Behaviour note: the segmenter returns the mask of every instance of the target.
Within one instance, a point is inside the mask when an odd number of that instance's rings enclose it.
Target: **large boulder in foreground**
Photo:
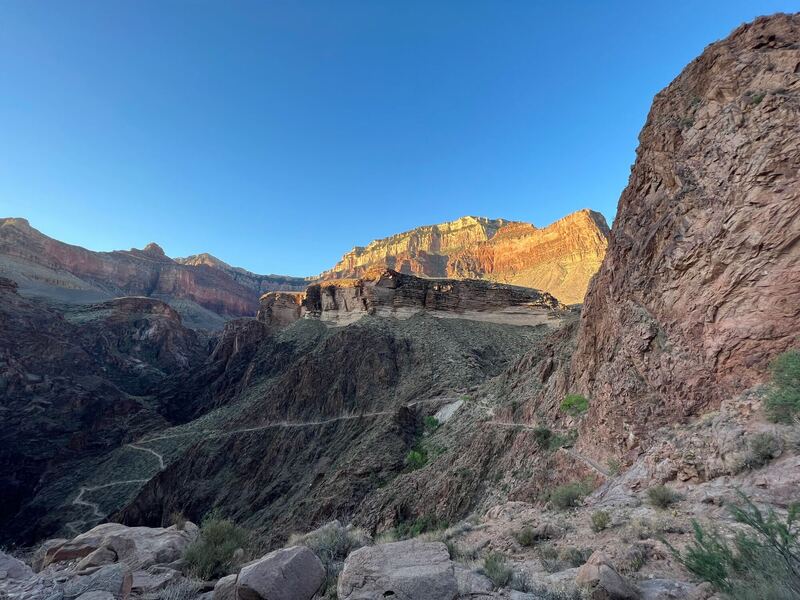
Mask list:
[[[115,555],[118,562],[124,562],[136,569],[145,569],[153,565],[170,563],[181,558],[189,544],[197,538],[200,529],[194,524],[187,521],[181,530],[174,526],[166,528],[130,527],[116,523],[108,523],[100,525],[62,544],[51,545],[47,550],[43,562],[44,566],[52,563],[102,554],[106,556]]]
[[[659,424],[679,421],[717,407],[723,398],[731,397],[766,379],[770,360],[787,349],[800,345],[800,160],[800,87],[797,82],[800,59],[800,14],[776,14],[739,27],[727,38],[711,45],[666,88],[657,95],[639,139],[636,161],[619,203],[604,263],[587,290],[572,370],[575,390],[591,400],[585,425],[588,442],[610,450],[643,442]]]
[[[244,567],[240,572],[236,582],[236,599],[241,600],[310,600],[325,582],[325,570],[320,560],[307,546],[295,546],[275,551]]]
[[[447,548],[442,542],[426,542],[415,540],[403,541],[360,548],[348,556],[338,581],[337,592],[340,600],[373,600],[377,598],[391,598],[395,600],[452,600],[458,596],[459,590],[454,571],[454,565],[450,558]]]
[[[580,567],[576,575],[575,584],[588,590],[591,600],[639,600],[640,596],[639,592],[634,588],[618,573],[604,553],[600,551],[595,551],[584,565]]]

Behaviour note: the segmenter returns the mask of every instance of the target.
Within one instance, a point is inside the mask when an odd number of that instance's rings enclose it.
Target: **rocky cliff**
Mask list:
[[[606,257],[587,294],[573,365],[576,389],[591,397],[591,435],[608,448],[623,440],[630,446],[660,422],[682,419],[719,405],[721,401],[766,378],[768,361],[787,348],[800,346],[800,154],[800,15],[775,15],[738,28],[729,38],[709,46],[673,83],[657,95],[640,138],[636,162],[620,202]]]
[[[292,278],[258,276],[226,265],[220,261],[212,265],[200,260],[183,263],[168,258],[157,244],[151,243],[142,250],[95,252],[49,238],[30,226],[25,219],[0,218],[0,274],[17,282],[22,294],[46,298],[59,303],[88,303],[120,296],[145,296],[159,298],[171,303],[183,316],[187,325],[208,329],[219,329],[226,318],[255,315],[261,288],[272,284],[292,287]]]
[[[472,217],[467,217],[438,225],[422,227],[387,238],[374,241],[365,247],[355,247],[332,269],[322,274],[325,279],[356,278],[377,267],[387,267],[403,273],[427,277],[466,279],[481,279],[545,290],[567,304],[581,302],[589,280],[602,262],[607,242],[608,227],[601,214],[583,209],[542,229],[537,229],[532,224]]]
[[[521,287],[474,280],[428,279],[380,269],[369,272],[359,279],[337,280],[310,285],[304,293],[271,292],[262,296],[258,319],[272,327],[282,327],[304,317],[318,319],[331,324],[342,325],[354,322],[366,315],[392,316],[398,318],[407,318],[421,312],[437,317],[462,318],[512,324],[536,325],[559,322],[566,307],[548,293]]]
[[[175,262],[185,265],[196,266],[205,266],[222,271],[238,283],[252,290],[260,295],[270,291],[301,291],[316,279],[271,274],[267,275],[256,274],[241,268],[232,266],[208,253],[203,253],[182,258],[174,258]]]

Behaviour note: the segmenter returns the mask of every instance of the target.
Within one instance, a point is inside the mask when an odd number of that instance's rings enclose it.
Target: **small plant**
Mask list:
[[[624,565],[623,570],[629,573],[634,573],[639,571],[646,563],[650,555],[651,548],[645,543],[636,543],[629,548],[625,554],[624,559]]]
[[[609,475],[614,476],[618,475],[621,471],[622,466],[621,463],[618,459],[612,457],[607,460],[607,467]]]
[[[584,482],[572,482],[567,484],[559,486],[550,492],[549,499],[555,508],[563,510],[579,506],[582,500],[591,490],[589,486]]]
[[[655,507],[661,509],[665,509],[679,501],[681,497],[678,493],[668,486],[662,485],[658,485],[652,487],[647,490],[647,494],[650,504]]]
[[[436,431],[440,427],[440,423],[436,417],[432,416],[426,416],[424,419],[424,426],[426,433],[430,434]]]
[[[800,350],[789,350],[776,357],[770,365],[772,376],[772,384],[765,401],[765,408],[768,416],[773,422],[791,423],[794,417],[800,414]]]
[[[546,427],[542,425],[537,425],[533,430],[533,434],[534,440],[538,446],[542,449],[548,449],[550,445],[552,434],[551,430]]]
[[[558,559],[569,564],[573,567],[579,567],[584,564],[588,560],[592,553],[592,549],[581,549],[571,546],[567,546],[561,550],[558,556]]]
[[[798,521],[800,514],[800,503],[790,506],[786,518],[781,520],[771,509],[766,515],[740,492],[741,503],[727,507],[735,521],[744,526],[745,530],[738,531],[732,541],[718,530],[705,528],[693,520],[694,540],[682,553],[667,544],[677,559],[691,572],[712,585],[732,600],[741,600],[759,598],[774,600],[787,600],[800,597],[800,527]]]
[[[248,535],[245,530],[237,526],[230,519],[225,519],[215,510],[203,517],[199,537],[187,548],[184,558],[190,573],[200,579],[207,580],[221,577],[226,575],[234,569],[235,555],[238,550],[246,549],[248,541]]]
[[[570,394],[563,399],[560,405],[561,410],[568,414],[569,416],[576,417],[584,413],[588,410],[589,404],[588,400],[584,397],[576,394]]]
[[[592,513],[591,518],[591,527],[594,532],[597,533],[606,529],[610,524],[611,518],[608,512],[601,510],[599,510]]]
[[[413,520],[400,522],[395,528],[394,531],[396,539],[405,539],[414,538],[424,533],[443,530],[447,528],[449,524],[446,520],[441,520],[432,515],[423,515]]]
[[[783,440],[771,433],[766,432],[762,432],[754,435],[749,439],[748,448],[742,459],[742,467],[749,469],[757,469],[765,465],[774,458],[780,455],[783,450]]]
[[[506,557],[499,553],[491,552],[484,559],[483,573],[491,580],[496,588],[500,588],[508,585],[511,580],[513,575],[513,571],[507,564]]]
[[[416,448],[411,450],[410,450],[406,457],[405,462],[408,469],[412,471],[422,468],[427,464],[428,460],[427,452],[422,448]]]
[[[170,522],[178,531],[184,531],[187,521],[182,511],[173,511],[170,515]]]
[[[521,529],[513,533],[515,539],[521,546],[525,547],[529,547],[534,545],[538,541],[538,537],[535,532],[533,528],[529,526],[526,526]]]

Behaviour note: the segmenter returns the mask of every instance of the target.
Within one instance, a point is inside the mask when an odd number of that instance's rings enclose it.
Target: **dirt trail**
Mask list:
[[[314,421],[280,421],[252,427],[235,429],[226,431],[197,431],[178,433],[138,440],[134,443],[128,443],[125,447],[150,454],[158,460],[159,472],[164,470],[166,466],[163,455],[155,450],[142,446],[148,442],[184,437],[192,435],[202,436],[206,438],[215,438],[276,428],[296,428],[327,425],[334,422],[389,415],[394,413],[400,408],[430,403],[447,403],[458,398],[436,398],[434,399],[416,401],[391,410],[378,411],[356,414],[350,414]],[[85,525],[93,521],[101,520],[108,516],[100,512],[100,504],[82,499],[85,493],[120,485],[147,483],[152,477],[144,479],[121,480],[95,486],[81,486],[76,497],[70,503],[75,506],[84,506],[90,508],[92,512],[92,518],[70,522],[65,525],[75,532],[80,533],[79,525]]]

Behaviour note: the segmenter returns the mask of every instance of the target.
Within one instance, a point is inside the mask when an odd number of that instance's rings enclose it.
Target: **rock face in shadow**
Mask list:
[[[557,299],[547,293],[532,289],[475,280],[450,280],[428,279],[402,274],[392,270],[375,270],[358,279],[338,280],[313,284],[304,293],[274,292],[262,296],[258,319],[271,327],[283,327],[301,318],[310,318],[336,325],[345,325],[356,321],[366,315],[391,316],[397,318],[408,318],[420,312],[443,318],[463,318],[509,324],[534,325],[557,322],[565,308]]]
[[[356,247],[331,269],[320,276],[324,279],[347,279],[360,278],[376,268],[388,268],[404,274],[435,278],[478,279],[544,290],[566,304],[581,303],[589,281],[599,267],[605,253],[609,231],[603,215],[589,210],[580,210],[540,230],[528,223],[472,217],[464,217],[455,221],[419,228],[372,242],[367,247]]]
[[[800,343],[800,140],[797,134],[800,114],[800,15],[776,15],[742,26],[724,40],[709,46],[671,85],[657,95],[640,138],[636,162],[620,202],[606,257],[587,294],[573,367],[576,388],[591,399],[589,435],[612,448],[624,440],[629,446],[659,423],[682,419],[718,405],[724,399],[764,380],[770,358]]]
[[[0,277],[0,482],[0,529],[5,539],[30,539],[40,535],[27,528],[36,526],[35,507],[24,519],[14,518],[31,498],[35,488],[53,474],[60,476],[71,460],[95,456],[116,446],[124,439],[164,425],[164,421],[144,398],[168,377],[202,361],[207,352],[195,332],[184,327],[177,313],[162,301],[146,298],[122,298],[98,304],[70,307],[63,312],[18,295],[15,282]]]

